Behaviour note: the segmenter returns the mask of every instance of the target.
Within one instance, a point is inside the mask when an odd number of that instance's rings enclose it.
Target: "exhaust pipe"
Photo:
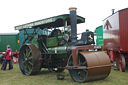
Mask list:
[[[71,41],[73,42],[77,41],[77,19],[76,12],[77,8],[73,7],[71,7],[70,9],[69,7],[70,13],[70,17],[71,31]]]
[[[114,13],[115,9],[112,9],[112,16]]]

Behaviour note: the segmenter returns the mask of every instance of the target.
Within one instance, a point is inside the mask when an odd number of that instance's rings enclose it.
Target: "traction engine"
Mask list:
[[[29,29],[34,28],[33,34],[30,35],[27,31],[25,31],[27,35],[26,39],[24,41],[19,53],[19,65],[21,72],[25,75],[33,75],[38,73],[41,69],[42,68],[47,68],[51,72],[62,72],[66,69],[68,69],[72,79],[77,82],[83,82],[104,79],[108,76],[111,70],[111,64],[109,58],[106,53],[102,51],[103,47],[94,45],[94,33],[88,30],[87,31],[82,33],[81,39],[77,40],[77,24],[86,22],[85,21],[83,17],[76,15],[76,8],[70,8],[70,14],[66,14],[53,17],[33,22],[15,27],[16,30],[25,30]],[[39,35],[39,30],[43,30],[45,32]],[[64,26],[63,28],[61,27]]]

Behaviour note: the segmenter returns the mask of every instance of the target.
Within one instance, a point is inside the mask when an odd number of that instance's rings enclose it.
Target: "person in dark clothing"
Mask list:
[[[5,52],[2,52],[2,55],[0,59],[1,60],[0,63],[2,64],[5,58]]]

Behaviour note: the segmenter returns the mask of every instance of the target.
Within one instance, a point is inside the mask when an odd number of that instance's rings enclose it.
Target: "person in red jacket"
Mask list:
[[[6,70],[7,63],[9,63],[9,70],[13,69],[12,68],[11,62],[12,56],[10,55],[10,51],[12,54],[12,51],[9,44],[8,46],[7,44],[7,49],[5,53],[5,57],[6,61],[5,68],[2,70]]]

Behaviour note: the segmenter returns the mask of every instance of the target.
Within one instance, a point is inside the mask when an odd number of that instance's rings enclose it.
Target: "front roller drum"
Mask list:
[[[88,52],[90,53],[85,52],[82,52],[78,53],[78,67],[79,68],[79,66],[83,67],[85,66],[86,68],[81,69],[74,69],[76,68],[72,69],[69,69],[69,72],[73,80],[77,82],[82,82],[80,83],[85,82],[99,80],[107,78],[111,70],[111,63],[109,57],[103,52],[90,52],[92,53]],[[71,55],[68,61],[68,66],[73,66],[73,60]]]
[[[19,53],[19,65],[21,72],[25,75],[32,75],[36,74],[40,71],[41,67],[41,53],[36,45],[32,44],[26,44],[22,46]]]

